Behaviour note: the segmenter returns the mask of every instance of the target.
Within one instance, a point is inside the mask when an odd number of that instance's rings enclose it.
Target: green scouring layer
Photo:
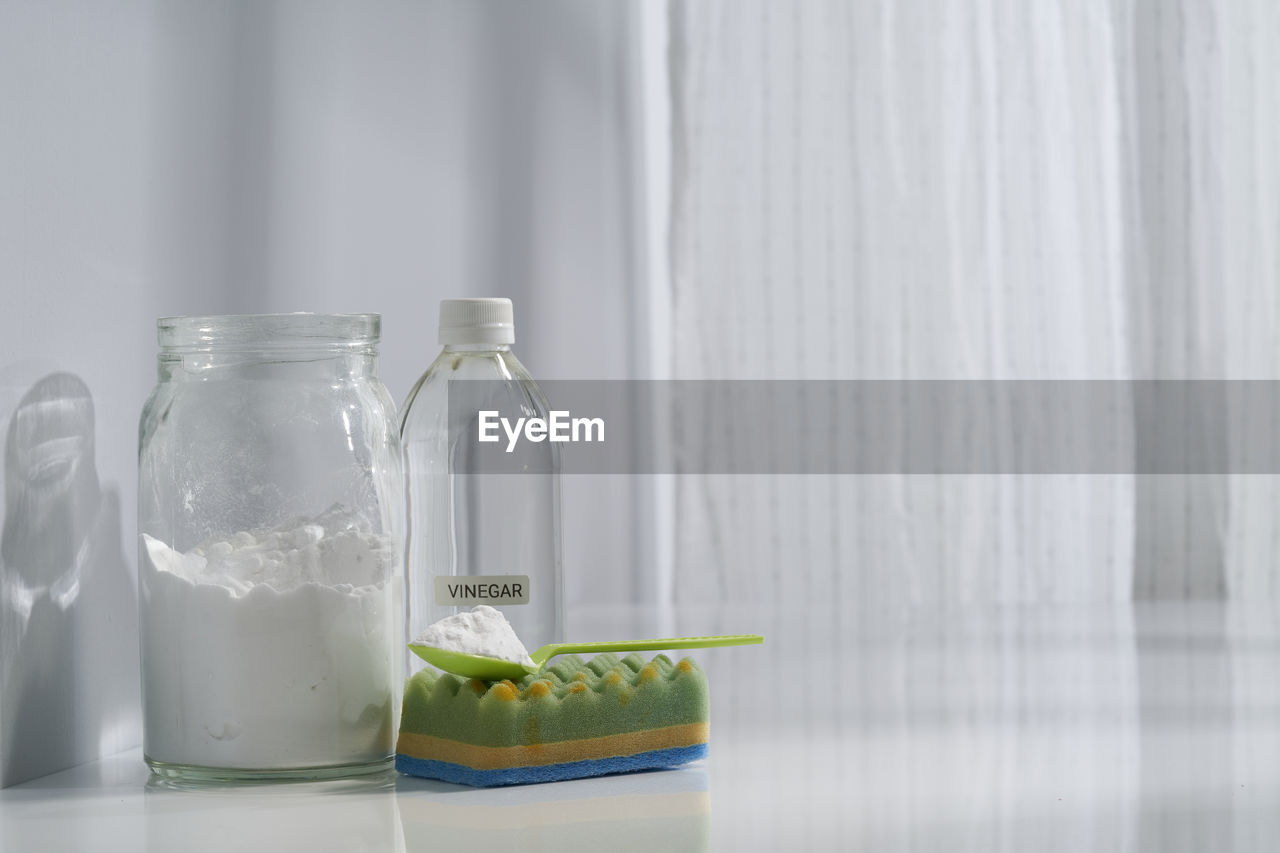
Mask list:
[[[709,717],[708,687],[703,671],[687,657],[675,664],[663,654],[647,662],[635,653],[620,659],[615,654],[601,654],[587,661],[575,655],[558,658],[539,674],[527,676],[519,682],[484,682],[429,670],[419,671],[406,684],[401,730],[402,742],[423,742],[413,736],[426,736],[478,747],[538,746],[704,723]]]

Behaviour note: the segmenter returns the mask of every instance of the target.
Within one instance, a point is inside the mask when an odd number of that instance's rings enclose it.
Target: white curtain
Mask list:
[[[675,378],[1009,379],[1278,378],[1280,235],[1280,6],[1265,0],[1049,3],[874,0],[779,3],[704,0],[670,6],[672,363]],[[837,621],[849,606],[906,603],[1127,600],[1131,597],[1254,597],[1275,587],[1277,484],[1272,476],[681,477],[675,483],[674,597],[776,602],[784,614],[821,599]]]

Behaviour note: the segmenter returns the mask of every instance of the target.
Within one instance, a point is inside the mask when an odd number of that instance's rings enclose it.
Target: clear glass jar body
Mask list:
[[[384,770],[393,758],[403,666],[403,489],[401,453],[392,400],[375,373],[379,316],[294,314],[172,318],[159,320],[159,380],[141,415],[139,446],[139,578],[145,757],[155,773],[184,779],[327,778]]]
[[[464,473],[466,466],[458,464],[460,437],[473,421],[477,411],[450,411],[448,384],[454,380],[487,380],[482,387],[494,396],[491,408],[547,418],[548,403],[527,371],[505,344],[447,345],[411,391],[403,407],[401,435],[404,448],[408,498],[406,548],[409,636],[414,637],[433,622],[478,603],[488,603],[502,611],[528,649],[563,640],[563,623],[558,446],[548,442],[527,447],[528,452],[541,455],[534,465],[539,474]],[[527,603],[480,599],[453,604],[436,585],[437,578],[491,578],[497,576],[527,578]],[[419,669],[423,664],[411,655],[409,662]]]

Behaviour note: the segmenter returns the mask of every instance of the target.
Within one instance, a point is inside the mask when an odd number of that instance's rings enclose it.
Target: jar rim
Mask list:
[[[189,349],[298,349],[367,347],[379,342],[381,316],[375,313],[357,314],[326,314],[299,312],[295,313],[204,315],[162,317],[157,320],[157,334],[159,345],[165,350]]]

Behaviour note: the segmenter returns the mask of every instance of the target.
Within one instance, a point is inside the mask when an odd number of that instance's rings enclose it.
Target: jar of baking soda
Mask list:
[[[385,770],[393,757],[403,665],[402,478],[400,445],[392,400],[376,373],[379,315],[290,314],[167,318],[159,320],[159,380],[142,413],[139,443],[139,580],[146,761],[159,776],[198,781],[330,778]]]

